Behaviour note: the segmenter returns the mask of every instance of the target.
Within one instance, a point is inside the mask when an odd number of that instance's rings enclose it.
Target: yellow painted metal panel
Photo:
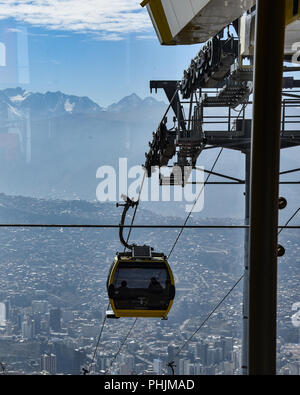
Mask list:
[[[162,44],[176,44],[173,42],[173,38],[165,12],[161,0],[144,0],[141,4],[142,7],[146,6],[149,8],[148,12],[152,15],[153,19],[154,26],[156,30],[158,36]]]
[[[300,19],[300,1],[298,0],[286,0],[286,25],[288,25],[294,22],[299,19]]]

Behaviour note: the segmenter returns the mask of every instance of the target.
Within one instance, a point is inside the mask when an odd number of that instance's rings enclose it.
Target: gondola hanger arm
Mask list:
[[[121,196],[125,203],[123,204],[117,203],[116,206],[119,207],[124,207],[121,219],[119,231],[120,242],[124,245],[124,247],[130,250],[132,250],[134,246],[134,244],[128,244],[128,242],[124,239],[123,232],[125,221],[126,215],[129,208],[133,208],[139,205],[139,201],[135,201],[127,196],[123,194]]]

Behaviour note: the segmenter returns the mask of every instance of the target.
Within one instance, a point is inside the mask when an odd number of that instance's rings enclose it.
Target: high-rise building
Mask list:
[[[214,349],[214,363],[217,364],[218,364],[224,360],[224,354],[223,349],[222,347],[218,347]]]
[[[86,361],[86,355],[84,350],[78,349],[74,349],[67,346],[61,342],[55,342],[53,346],[53,352],[56,356],[57,360],[57,372],[67,374],[77,375],[81,373],[81,367],[85,365]]]
[[[231,355],[231,360],[233,361],[234,365],[234,369],[240,369],[241,365],[241,348],[238,348],[234,349]]]
[[[190,360],[186,359],[180,359],[179,362],[179,375],[190,375]]]
[[[33,339],[35,336],[35,329],[34,320],[33,320],[28,317],[24,317],[24,319],[22,323],[22,337],[25,339]]]
[[[213,348],[208,348],[207,355],[207,366],[211,366],[215,364],[215,349]]]
[[[56,355],[52,354],[43,354],[41,357],[41,371],[45,371],[53,375],[57,374],[56,373]]]
[[[161,375],[162,374],[163,364],[162,360],[158,359],[154,359],[153,364],[153,368],[154,372],[158,375]]]
[[[0,306],[0,328],[1,326],[5,327],[6,323],[6,307],[5,303],[2,303],[1,301]]]
[[[41,315],[40,313],[37,313],[33,314],[34,326],[35,335],[39,334],[41,331]]]
[[[214,348],[222,348],[222,360],[230,360],[232,351],[233,351],[233,338],[231,337],[225,337],[221,336],[219,340],[214,343]]]
[[[200,361],[204,366],[207,365],[208,351],[208,344],[203,342],[201,342],[197,344],[196,349],[196,358],[199,358]]]
[[[205,369],[202,364],[198,363],[197,363],[195,364],[194,365],[194,374],[197,375],[203,375],[205,370]]]
[[[126,363],[122,363],[120,366],[120,375],[129,375],[133,372],[132,371],[129,366]]]
[[[223,369],[224,375],[233,375],[234,370],[234,366],[233,362],[228,361],[224,361],[223,364]]]
[[[10,320],[11,318],[11,302],[9,297],[8,299],[7,299],[4,301],[6,309],[6,320]]]
[[[225,337],[224,340],[224,358],[227,360],[231,360],[231,355],[233,351],[234,341],[232,337]]]
[[[130,370],[130,374],[132,374],[132,373],[135,369],[135,358],[131,355],[127,355],[125,361],[127,365]]]
[[[179,347],[172,344],[170,345],[169,345],[167,349],[168,355],[168,363],[173,362],[174,362],[173,369],[174,369],[174,373],[176,376],[179,372],[179,359],[177,355],[177,353],[179,349]]]
[[[14,329],[13,325],[10,321],[6,321],[6,328],[5,332],[7,336],[9,336],[13,335]]]
[[[61,310],[58,308],[54,309],[51,309],[50,312],[50,329],[54,331],[55,332],[60,332],[61,328]]]
[[[204,375],[215,375],[215,367],[213,366],[208,366],[205,368],[205,372]]]

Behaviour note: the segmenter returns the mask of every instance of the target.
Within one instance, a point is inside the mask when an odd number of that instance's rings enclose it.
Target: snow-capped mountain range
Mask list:
[[[19,87],[17,88],[11,88],[0,91],[0,111],[2,118],[6,118],[7,114],[11,114],[17,117],[22,117],[29,111],[33,118],[45,119],[57,117],[69,114],[92,114],[97,115],[105,112],[117,114],[118,113],[126,113],[139,110],[154,109],[158,109],[166,106],[165,103],[157,101],[155,98],[149,97],[142,99],[134,93],[122,99],[118,102],[113,104],[106,108],[104,108],[87,97],[81,97],[60,92],[33,93]]]
[[[10,89],[12,88],[0,91],[0,108],[2,112],[7,110],[12,113],[20,116],[29,110],[33,117],[44,118],[59,116],[69,113],[94,113],[101,112],[102,108],[97,104],[87,97],[79,97],[71,95],[67,95],[61,92],[32,93],[21,88]]]
[[[167,108],[166,103],[158,101],[152,97],[142,99],[134,93],[105,108],[102,107],[87,97],[80,97],[58,92],[34,93],[18,88],[0,90],[0,191],[12,195],[20,195],[69,199],[75,196],[90,200],[95,200],[95,193],[99,180],[95,177],[100,166],[113,166],[117,175],[120,158],[128,158],[128,168],[144,163],[144,153],[149,151],[148,141],[152,141],[152,134],[156,129]],[[238,194],[237,189],[230,186],[222,186],[222,199],[220,199],[220,190],[216,191],[213,186],[206,189],[206,202],[204,216],[234,216],[243,211],[244,198],[242,189]],[[225,150],[219,163],[219,171],[243,178],[244,157],[238,152]],[[283,149],[281,161],[283,170],[297,167],[298,152]],[[200,158],[199,165],[210,168],[215,158],[214,150],[207,150]],[[281,192],[289,201],[291,207],[300,200],[295,188],[291,192],[283,190]],[[226,196],[230,203],[225,212],[223,201]],[[168,209],[172,211],[174,206],[169,205]],[[167,117],[173,116],[171,111]],[[161,213],[165,214],[166,207]]]
[[[152,109],[163,106],[166,107],[165,103],[161,101],[157,101],[157,100],[151,97],[146,97],[145,99],[141,99],[139,96],[134,93],[130,95],[125,97],[118,102],[111,105],[107,108],[107,111],[110,112],[116,113],[121,112],[125,112],[134,110],[135,111],[144,108],[148,107],[146,108]]]
[[[96,171],[100,165],[114,165],[117,169],[119,157],[127,157],[134,165],[142,163],[144,159],[144,154],[148,149],[148,142],[159,123],[167,107],[164,102],[160,102],[153,98],[142,99],[135,94],[131,94],[106,108],[102,107],[89,98],[70,95],[60,92],[35,93],[21,88],[11,88],[0,91],[0,191],[12,194],[21,194],[41,196],[48,196],[54,189],[56,196],[69,197],[75,193],[89,199],[94,197],[97,184]]]

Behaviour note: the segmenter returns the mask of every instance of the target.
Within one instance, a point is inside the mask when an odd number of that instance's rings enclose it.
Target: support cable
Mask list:
[[[182,234],[185,227],[193,211],[193,210],[197,203],[200,197],[201,196],[205,186],[209,179],[220,157],[224,149],[223,147],[222,147],[219,152],[207,177],[190,211],[187,216],[181,229],[175,240],[171,249],[168,255],[168,259],[169,259],[174,250],[177,243]]]
[[[238,285],[244,277],[244,273],[235,283],[222,299],[219,301],[194,332],[183,344],[177,352],[174,357],[174,359],[180,354],[185,347],[207,322],[216,311],[223,303],[229,296]],[[298,213],[300,210],[300,206],[295,212],[288,220],[285,225],[278,233],[278,235],[280,234],[282,230],[287,228],[287,226],[291,221]],[[171,367],[171,365],[174,365],[174,361],[172,361],[167,364],[168,367]],[[172,370],[174,373],[173,369]]]
[[[172,247],[168,256],[168,260],[171,255],[185,227],[187,222],[192,214],[193,210],[199,199],[207,182],[208,182],[209,178],[215,167],[225,147],[222,147],[219,152],[211,169],[201,190],[194,203],[182,227]],[[142,191],[145,179],[146,173],[145,171],[144,175],[139,193],[139,196],[135,208],[130,227],[125,246],[124,251],[126,250],[126,246],[128,243],[131,233],[136,214]],[[137,321],[137,317],[124,340],[114,357],[110,366],[105,373],[107,373],[110,369],[115,360],[121,351],[126,341],[134,327]],[[179,90],[177,89],[164,116],[163,119],[164,119],[171,106],[172,103],[175,97]],[[245,108],[247,104],[244,104],[241,109],[237,117],[237,119]],[[97,348],[100,341],[102,330],[101,331],[98,339]],[[172,367],[172,361],[168,366]],[[241,279],[237,282],[241,281],[242,277]],[[223,299],[225,300],[227,296]],[[215,308],[217,309],[219,305]],[[209,315],[208,319],[211,317]],[[104,323],[102,327],[103,330]],[[172,369],[173,373],[175,371]]]
[[[132,231],[133,225],[136,215],[139,203],[146,176],[146,172],[145,170],[139,193],[138,199],[136,203],[135,208],[130,227],[127,238],[126,243],[128,246],[129,239]],[[123,342],[120,346],[111,363],[110,367],[106,370],[105,374],[110,370],[113,364],[117,357],[120,353],[122,349],[134,327],[138,319],[139,318],[136,318],[133,323],[128,333]],[[177,88],[172,99],[171,100],[169,105],[163,117],[161,122],[163,122],[177,94],[178,94],[179,88]],[[124,247],[124,252],[126,251],[126,247]]]
[[[116,359],[120,353],[122,349],[130,335],[137,321],[137,318],[135,318],[135,319],[127,334],[119,348],[117,352],[112,360],[110,365],[108,369],[106,370],[104,374],[107,374],[111,368]]]
[[[165,112],[160,123],[159,122],[159,126],[164,120],[172,105],[174,100],[176,97],[180,89],[179,86],[175,91],[175,92],[170,102],[169,103],[169,104],[166,111]]]
[[[0,228],[62,228],[74,228],[74,229],[78,228],[101,229],[106,228],[110,229],[124,227],[122,228],[143,229],[199,229],[244,229],[249,228],[249,225],[148,225],[123,225],[99,224],[95,225],[81,224],[33,224],[26,223],[28,224],[0,224]],[[300,225],[295,225],[293,226],[278,226],[279,229],[300,229]]]
[[[183,344],[175,355],[174,357],[178,356],[186,345],[191,341],[194,336],[198,333],[210,318],[222,304],[232,292],[238,285],[240,283],[244,276],[244,273],[235,283],[231,288],[226,294],[216,305],[202,322],[200,325],[194,332]]]
[[[201,195],[210,177],[213,172],[216,165],[224,149],[224,147],[222,147],[219,151],[219,152],[213,164],[199,193],[193,205],[184,222],[183,226],[180,231],[169,253],[168,258],[169,259],[174,250],[177,243],[183,232],[184,228],[186,225]],[[248,103],[244,103],[241,108],[237,116],[237,120],[239,118],[241,114],[245,109]],[[232,125],[231,131],[233,130],[233,126]]]
[[[278,231],[278,236],[281,233],[283,229],[287,229],[288,227],[288,225],[292,220],[298,213],[300,210],[300,206],[295,212],[289,219],[283,227],[281,227],[279,233]]]
[[[86,375],[90,373],[92,365],[94,364],[95,359],[98,349],[102,335],[106,321],[107,318],[105,314],[101,327],[100,332],[98,338],[98,339],[94,352],[93,357],[88,369],[82,369],[83,371],[83,375]],[[109,303],[107,308],[108,309],[109,307]]]
[[[132,230],[136,215],[138,207],[140,200],[141,195],[145,180],[146,176],[146,172],[145,170],[141,185],[139,192],[138,199],[136,203],[134,212],[130,226],[126,241],[127,246],[128,245],[129,239],[131,235]],[[124,247],[124,252],[126,251],[126,247]]]
[[[130,246],[128,244],[134,222],[142,191],[145,179],[146,173],[145,171],[141,185],[137,202],[136,202],[132,205],[135,206],[134,214],[133,215],[126,240],[124,244],[124,253],[128,247],[130,250]],[[112,366],[113,363],[121,351],[122,348],[136,323],[137,319],[136,318],[126,337],[113,359],[111,364],[107,371],[106,370],[105,374],[109,371]],[[94,353],[92,361],[90,365],[91,366],[94,362],[95,358],[100,342],[107,316],[105,315],[100,331],[100,332],[97,343]],[[123,236],[122,232],[124,227],[124,223],[127,210],[126,211],[124,210],[120,227],[120,236],[122,233],[122,238],[123,240]],[[109,307],[109,303],[107,309],[107,311]],[[90,371],[91,370],[87,371],[89,373]]]

